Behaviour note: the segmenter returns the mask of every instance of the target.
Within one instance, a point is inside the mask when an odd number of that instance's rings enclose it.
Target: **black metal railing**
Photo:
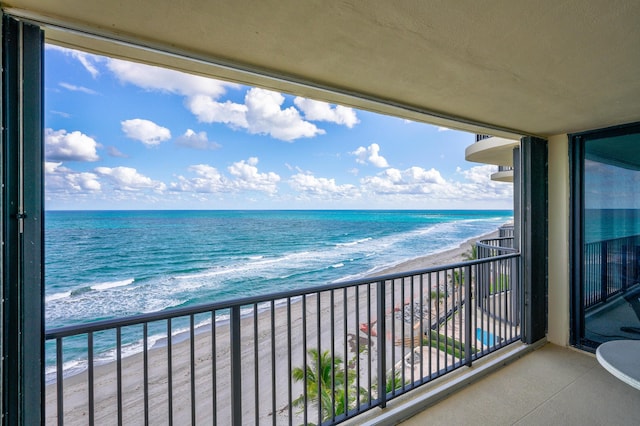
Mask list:
[[[514,229],[514,225],[504,225],[499,228],[499,236],[500,238],[507,237],[514,237],[515,232]]]
[[[46,332],[51,374],[46,387],[46,415],[48,424],[159,424],[243,424],[247,423],[294,424],[334,424],[362,413],[460,367],[471,365],[473,361],[520,338],[519,320],[512,305],[523,303],[512,296],[519,293],[519,253],[508,254],[422,270],[304,289],[60,328]],[[74,360],[64,350],[72,346],[77,351]],[[501,287],[486,288],[485,279]],[[77,348],[85,348],[79,360]],[[75,371],[68,366],[83,364]]]
[[[487,139],[492,137],[491,135],[481,134],[476,134],[475,139],[476,142],[478,142],[482,140]]]
[[[640,281],[640,235],[587,243],[584,247],[584,307],[588,308],[605,302],[612,296],[626,292],[628,288]]]
[[[509,268],[502,264],[490,264],[478,265],[478,271],[479,277],[477,285],[477,295],[476,300],[478,308],[492,315],[496,312],[493,305],[496,298],[502,298],[504,302],[503,309],[509,310],[508,317],[514,321],[513,325],[519,325],[521,308],[519,301],[521,294],[519,286],[514,284],[518,282],[516,278],[511,276]],[[502,226],[500,230],[500,235],[512,235],[508,237],[501,237],[482,240],[476,243],[477,259],[484,259],[518,252],[518,248],[514,248],[513,226]]]
[[[518,252],[518,249],[513,247],[514,243],[513,235],[508,237],[500,237],[478,241],[476,244],[477,256],[478,259],[484,259],[500,255],[514,253]]]

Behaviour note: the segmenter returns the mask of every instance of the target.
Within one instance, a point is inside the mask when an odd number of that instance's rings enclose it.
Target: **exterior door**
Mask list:
[[[619,338],[640,339],[640,123],[575,135],[571,136],[572,166],[573,273],[572,278],[573,322],[572,343],[593,351],[600,343]]]

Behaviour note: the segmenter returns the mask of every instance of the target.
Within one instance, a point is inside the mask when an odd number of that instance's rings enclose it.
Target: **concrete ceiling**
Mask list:
[[[547,136],[640,121],[640,0],[540,0],[518,1],[496,0],[401,0],[359,1],[240,0],[226,1],[192,0],[153,1],[147,0],[10,0],[1,3],[6,12],[44,25],[49,42],[269,88],[447,126],[508,137],[524,134]]]

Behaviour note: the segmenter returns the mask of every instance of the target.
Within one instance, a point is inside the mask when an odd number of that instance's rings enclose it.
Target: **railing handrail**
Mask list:
[[[493,241],[512,240],[515,238],[511,236],[507,236],[505,237],[498,237],[486,239],[479,240],[477,243],[478,244],[482,244],[487,245],[490,244],[486,242]]]
[[[630,235],[622,237],[613,238],[588,242],[584,244],[586,245],[599,244],[612,242],[617,241],[625,240],[627,239],[640,238],[640,234],[635,234],[637,235]]]
[[[411,271],[401,272],[323,285],[289,290],[278,292],[201,304],[162,311],[133,315],[125,317],[95,321],[88,323],[76,324],[45,330],[45,340],[51,340],[86,333],[102,331],[118,327],[137,325],[174,318],[211,312],[274,301],[283,299],[300,297],[308,294],[334,290],[357,286],[363,284],[400,279],[412,276],[465,267],[494,261],[511,259],[519,256],[517,250],[512,253],[495,256],[489,258],[475,259],[446,265],[442,265]],[[496,246],[487,246],[492,248]]]
[[[514,237],[496,237],[496,238],[480,240],[476,244],[477,247],[489,250],[492,250],[504,253],[512,253],[510,254],[518,253],[518,249],[513,247],[509,247],[498,245],[494,245],[489,242],[500,242],[508,240],[512,242],[514,241]]]

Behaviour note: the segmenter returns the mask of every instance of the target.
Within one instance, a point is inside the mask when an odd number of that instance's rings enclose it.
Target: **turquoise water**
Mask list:
[[[465,240],[491,232],[512,219],[512,211],[48,211],[45,218],[45,321],[47,329],[102,319],[113,318],[247,296],[320,285],[363,277],[404,261],[455,247]],[[65,375],[81,371],[86,362],[86,337],[65,339],[64,354]],[[114,359],[114,332],[95,336],[95,352],[100,362]],[[129,352],[140,350],[141,330],[123,330],[123,343]],[[49,341],[46,348],[48,381],[53,380],[55,369],[55,346]],[[151,341],[165,332],[163,323],[150,327]]]
[[[584,213],[585,231],[585,243],[588,243],[632,236],[640,235],[640,210],[636,209],[585,209]]]

